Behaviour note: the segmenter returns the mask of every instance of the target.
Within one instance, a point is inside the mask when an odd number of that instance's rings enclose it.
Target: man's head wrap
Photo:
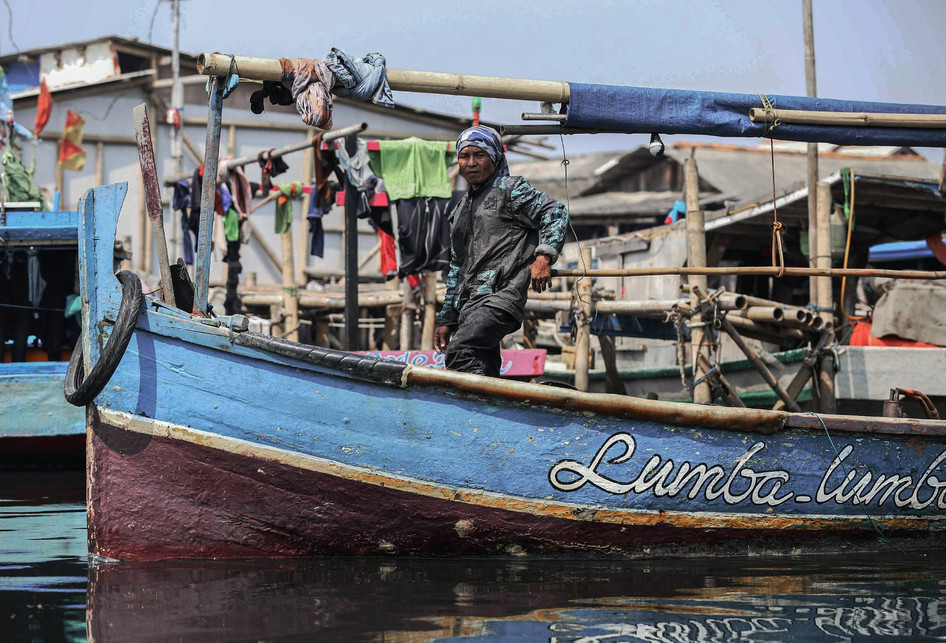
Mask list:
[[[468,128],[461,133],[457,141],[457,153],[469,146],[477,147],[485,150],[494,164],[494,172],[499,176],[506,176],[510,175],[505,154],[505,148],[499,133],[491,127],[479,125]]]

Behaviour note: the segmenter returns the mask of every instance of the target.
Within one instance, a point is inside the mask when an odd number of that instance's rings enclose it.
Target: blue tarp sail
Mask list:
[[[884,145],[930,147],[946,147],[946,129],[818,126],[781,123],[767,131],[766,123],[754,123],[749,118],[749,108],[766,108],[760,95],[570,83],[570,95],[565,126],[633,133],[687,134],[723,137],[768,137],[780,140],[833,143],[839,145]],[[862,102],[774,95],[765,95],[774,109],[849,112],[920,114],[946,114],[946,106]]]

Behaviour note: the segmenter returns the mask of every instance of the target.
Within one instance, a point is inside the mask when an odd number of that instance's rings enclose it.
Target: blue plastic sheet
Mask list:
[[[768,130],[766,123],[755,123],[749,120],[749,108],[765,108],[760,95],[569,83],[571,89],[565,126],[633,133],[686,134],[724,137],[766,137],[781,140],[833,143],[839,145],[884,145],[934,147],[946,147],[946,129],[818,126],[782,123]],[[765,95],[775,109],[796,110],[919,114],[946,114],[946,106],[867,102],[771,95]]]

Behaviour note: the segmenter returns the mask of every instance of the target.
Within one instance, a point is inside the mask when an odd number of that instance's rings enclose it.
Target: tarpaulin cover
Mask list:
[[[935,147],[946,147],[946,129],[818,126],[782,123],[766,132],[766,123],[754,123],[749,118],[749,108],[765,108],[760,95],[570,83],[570,95],[565,126],[633,133],[685,134],[725,137],[768,137],[780,140],[833,143],[839,145],[881,145]],[[765,95],[774,109],[824,111],[920,114],[946,114],[946,106],[866,102],[773,95]]]

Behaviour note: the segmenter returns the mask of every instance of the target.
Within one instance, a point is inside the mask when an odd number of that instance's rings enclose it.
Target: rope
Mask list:
[[[817,412],[809,411],[804,414],[813,416],[819,420],[844,474],[845,481],[850,473],[848,471],[840,461],[840,454],[834,442],[822,417]],[[879,535],[878,541],[889,545],[901,553],[905,554],[906,552],[887,539],[886,535],[881,530],[871,515],[865,510],[864,514],[873,528]]]
[[[764,122],[766,123],[766,127],[763,132],[762,136],[764,137],[776,127],[780,125],[781,121],[777,117],[773,105],[770,100],[765,94],[759,93],[765,114]]]
[[[585,264],[580,241],[569,216],[569,227],[576,241],[577,246],[579,250],[579,259],[581,263],[581,269],[582,273],[573,285],[575,300],[583,304],[588,304],[592,310],[592,315],[589,323],[594,323],[597,317],[598,312],[593,300],[589,302],[584,300],[580,295],[579,285],[586,276],[590,267]],[[568,187],[568,173],[567,169],[570,162],[567,157],[565,146],[564,135],[560,134],[560,139],[563,155],[563,159],[561,163],[564,175],[564,185],[566,200],[566,208],[570,211],[570,199]]]
[[[849,260],[849,254],[854,224],[854,195],[855,189],[854,185],[855,181],[853,172],[851,168],[842,168],[842,173],[845,196],[845,215],[848,221],[845,249],[843,263],[843,268],[847,268]],[[869,319],[869,315],[861,316],[852,316],[846,310],[845,303],[846,283],[847,277],[843,275],[841,283],[840,306],[842,315],[846,318],[852,321],[864,321]]]
[[[770,138],[770,158],[771,164],[773,217],[772,230],[772,266],[780,269],[776,278],[781,278],[784,274],[784,267],[783,228],[783,224],[777,220],[777,203],[774,152],[774,140]]]

